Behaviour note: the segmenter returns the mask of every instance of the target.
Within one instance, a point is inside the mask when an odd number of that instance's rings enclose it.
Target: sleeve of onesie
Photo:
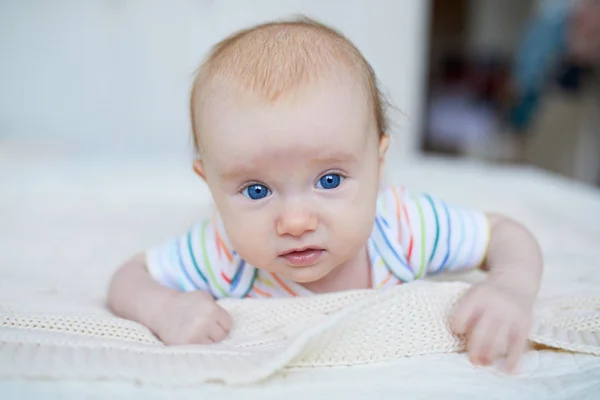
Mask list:
[[[208,291],[214,298],[233,297],[244,297],[253,283],[253,273],[241,258],[227,248],[221,234],[216,230],[212,221],[208,219],[192,226],[186,233],[148,250],[145,254],[147,268],[151,276],[158,282],[173,289],[185,292],[199,290]]]
[[[433,274],[449,270],[460,270],[478,267],[484,260],[488,247],[490,232],[487,216],[482,212],[475,210],[453,206],[440,199],[435,198],[427,194],[413,195],[404,188],[391,188],[384,191],[382,200],[386,203],[384,215],[405,252],[406,260],[413,271],[416,279],[420,278],[428,274]]]

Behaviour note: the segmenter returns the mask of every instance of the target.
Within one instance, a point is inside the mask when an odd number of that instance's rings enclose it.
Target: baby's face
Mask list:
[[[361,92],[351,85],[334,84],[301,92],[287,100],[268,105],[256,98],[242,99],[223,94],[214,96],[202,112],[201,141],[204,149],[202,167],[232,245],[242,258],[252,265],[301,283],[318,281],[334,269],[353,259],[365,245],[373,227],[380,174],[380,164],[385,148],[378,136],[372,116]]]

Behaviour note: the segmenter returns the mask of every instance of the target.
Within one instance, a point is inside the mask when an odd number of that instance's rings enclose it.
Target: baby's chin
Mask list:
[[[293,281],[300,284],[312,283],[320,280],[327,276],[331,271],[332,269],[322,265],[317,264],[312,266],[306,267],[291,267],[287,266],[284,270],[272,271],[285,278]]]

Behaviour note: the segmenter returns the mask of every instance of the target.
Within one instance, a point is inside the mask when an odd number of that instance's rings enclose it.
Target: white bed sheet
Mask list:
[[[103,308],[108,279],[119,263],[134,253],[183,230],[195,219],[206,213],[211,206],[209,193],[184,160],[88,158],[33,151],[28,147],[5,147],[0,152],[0,287],[18,284],[41,290],[61,290],[90,307]],[[90,382],[31,380],[0,381],[0,394],[31,397],[50,395],[79,398],[85,395],[101,397],[183,397],[306,398],[310,396],[350,399],[371,396],[419,398],[508,398],[596,398],[600,392],[600,359],[596,357],[550,351],[538,351],[527,354],[517,377],[507,377],[487,368],[475,368],[460,354],[413,357],[361,367],[290,370],[261,384],[243,388],[234,388],[216,385],[188,388],[164,388],[119,381],[98,381]],[[414,190],[423,190],[457,203],[506,213],[522,221],[532,229],[542,244],[547,262],[540,296],[600,289],[600,192],[533,169],[453,162],[437,159],[406,163],[390,161],[387,178],[391,183],[404,184]],[[477,273],[459,277],[469,280],[479,279]]]

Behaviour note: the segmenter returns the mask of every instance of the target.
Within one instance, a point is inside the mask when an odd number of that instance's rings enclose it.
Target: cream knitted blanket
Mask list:
[[[448,328],[448,318],[453,306],[470,285],[463,283],[418,282],[385,291],[358,291],[291,299],[255,300],[225,300],[220,303],[232,314],[234,327],[229,338],[221,344],[205,346],[166,347],[141,325],[111,316],[107,311],[96,308],[93,312],[73,299],[50,292],[23,293],[16,288],[1,287],[0,303],[0,377],[11,377],[109,379],[124,379],[153,384],[184,385],[215,381],[236,385],[260,381],[287,368],[325,366],[346,366],[376,362],[394,358],[436,353],[461,352],[465,346],[463,338],[454,336]],[[600,355],[600,295],[564,297],[538,302],[530,340],[536,344],[569,351]]]

